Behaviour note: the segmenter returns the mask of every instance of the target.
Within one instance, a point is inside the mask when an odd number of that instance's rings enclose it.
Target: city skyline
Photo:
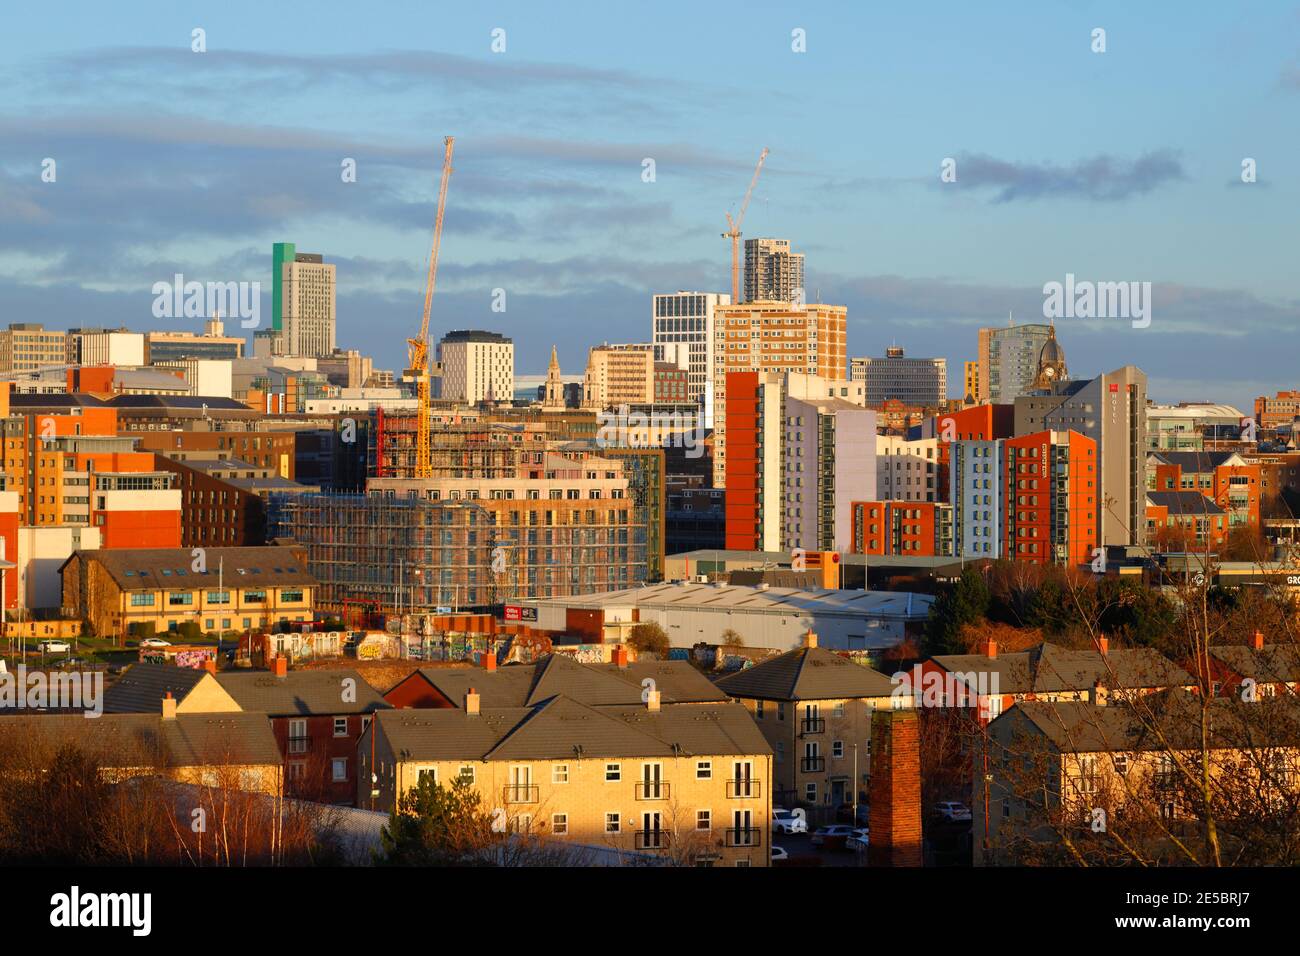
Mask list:
[[[305,27],[289,10],[264,10],[267,29],[250,31],[231,14],[146,4],[107,21],[73,19],[55,35],[36,15],[19,13],[2,41],[12,95],[0,118],[8,148],[0,156],[0,295],[15,321],[42,321],[53,330],[87,325],[153,328],[150,286],[179,272],[202,281],[261,281],[263,327],[269,326],[272,242],[295,242],[338,266],[338,345],[373,352],[378,366],[401,369],[405,338],[417,327],[442,134],[459,137],[432,333],[487,328],[515,339],[520,374],[543,374],[552,343],[569,369],[598,341],[649,341],[652,294],[729,288],[724,212],[736,212],[761,147],[772,149],[744,225],[744,238],[781,237],[806,254],[808,298],[848,306],[848,354],[879,356],[890,343],[956,363],[976,357],[978,327],[1043,321],[1044,284],[1066,279],[1152,282],[1153,323],[1142,329],[1124,320],[1057,320],[1076,375],[1095,376],[1122,356],[1148,373],[1155,401],[1217,400],[1248,410],[1253,397],[1296,386],[1283,358],[1300,316],[1287,257],[1296,133],[1274,119],[1300,96],[1293,5],[1261,4],[1248,20],[1207,6],[1194,28],[1101,2],[1079,11],[1025,7],[992,16],[941,4],[933,15],[845,8],[795,14],[761,3],[750,14],[676,7],[552,17],[518,4],[474,14],[395,4],[396,17],[356,22],[324,18]],[[1256,160],[1258,181],[1241,183],[1241,162]],[[42,182],[43,159],[56,160],[57,180]],[[356,160],[356,182],[342,182],[341,163]],[[940,181],[944,160],[955,159],[956,182]],[[1106,52],[1092,52],[1096,27],[1106,29]],[[193,29],[202,29],[206,52],[192,52]],[[792,30],[803,30],[806,52],[793,52]],[[655,181],[643,182],[644,159],[655,159]],[[1273,348],[1251,349],[1248,342],[1266,334]],[[498,27],[506,48],[491,51]]]

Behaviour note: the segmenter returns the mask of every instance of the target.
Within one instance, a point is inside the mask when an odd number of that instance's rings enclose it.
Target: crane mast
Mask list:
[[[731,240],[732,265],[731,269],[732,279],[732,305],[739,304],[739,241],[741,234],[741,226],[762,168],[769,151],[765,146],[762,151],[750,183],[734,222],[729,212],[725,214],[729,230],[721,235]]]
[[[427,478],[432,476],[430,435],[431,421],[431,396],[429,366],[429,346],[428,337],[432,298],[434,293],[449,177],[451,173],[454,137],[445,137],[445,151],[438,196],[435,222],[427,276],[422,320],[419,335],[408,339],[409,375],[414,378],[417,389],[418,427],[416,439],[415,478]]]

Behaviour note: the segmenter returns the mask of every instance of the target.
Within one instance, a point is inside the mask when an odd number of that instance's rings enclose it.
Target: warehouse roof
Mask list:
[[[791,588],[712,584],[665,584],[565,598],[544,599],[527,603],[546,604],[574,608],[597,608],[620,605],[785,614],[805,612],[912,619],[926,617],[934,598],[929,595],[887,591],[869,591],[857,589]]]

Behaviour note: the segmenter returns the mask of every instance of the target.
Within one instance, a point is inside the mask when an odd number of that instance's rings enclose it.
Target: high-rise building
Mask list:
[[[971,404],[980,402],[981,389],[978,360],[964,362],[964,383],[963,398],[965,402]]]
[[[66,333],[61,331],[46,331],[41,323],[11,323],[6,330],[0,330],[0,373],[28,371],[47,366],[66,365]]]
[[[859,401],[851,394],[852,386],[845,380],[847,308],[843,306],[819,304],[800,305],[780,302],[752,302],[739,305],[718,307],[715,314],[714,355],[714,487],[726,487],[727,375],[743,371],[795,373],[838,383],[836,394],[809,395],[804,397],[841,398],[865,405],[865,390],[858,386],[863,398]]]
[[[488,399],[499,402],[513,402],[514,390],[514,346],[511,339],[494,332],[470,330],[449,331],[437,345],[437,359],[442,369],[441,399],[475,404]]]
[[[657,294],[653,296],[653,340],[656,361],[672,362],[680,366],[684,357],[688,375],[688,397],[705,405],[706,427],[712,427],[712,394],[715,356],[713,346],[716,307],[732,304],[730,293],[713,293],[680,291],[672,294]]]
[[[851,380],[864,382],[867,387],[867,401],[869,405],[879,404],[892,398],[910,405],[937,407],[947,399],[947,371],[945,358],[907,358],[902,347],[888,347],[884,358],[852,358],[851,363]]]
[[[937,485],[939,475],[938,440],[934,438],[908,439],[895,435],[877,435],[875,440],[876,456],[877,494],[874,501],[931,502],[946,500],[946,496]]]
[[[626,405],[648,404],[654,401],[654,345],[609,345],[591,347],[584,379],[582,408],[600,410]]]
[[[145,362],[150,363],[193,359],[206,360],[236,360],[244,357],[245,339],[240,336],[224,336],[224,322],[215,317],[206,321],[203,333],[154,331],[145,333],[146,351]]]
[[[138,367],[146,364],[146,343],[144,334],[123,330],[117,331],[91,332],[80,335],[79,346],[78,365],[106,365]]]
[[[1131,364],[1089,380],[1067,380],[1053,383],[1051,389],[1015,399],[1015,433],[1021,435],[1046,429],[1078,431],[1097,443],[1099,483],[1096,538],[1098,545],[1142,545],[1145,535],[1146,423],[1147,376]]]
[[[981,328],[978,333],[979,353],[977,374],[980,391],[975,397],[977,402],[1009,403],[1031,390],[1038,371],[1038,361],[1043,347],[1053,335],[1052,327],[1043,323],[1003,327]]]
[[[875,415],[847,397],[853,390],[851,383],[795,373],[740,372],[730,375],[726,424],[732,440],[733,466],[726,476],[726,547],[741,550],[849,550],[851,527],[850,502],[875,497]]]
[[[745,302],[767,301],[790,302],[804,298],[804,256],[800,253],[791,253],[789,240],[769,238],[758,238],[745,240],[745,270],[743,295]]]
[[[946,503],[913,501],[882,500],[852,503],[852,553],[873,555],[914,557],[949,556],[953,555],[952,526],[952,506]]]
[[[294,243],[274,243],[273,248],[273,301],[272,332],[275,338],[273,346],[277,354],[299,357],[321,357],[330,355],[336,348],[336,286],[335,265],[324,263],[322,255],[297,252]]]

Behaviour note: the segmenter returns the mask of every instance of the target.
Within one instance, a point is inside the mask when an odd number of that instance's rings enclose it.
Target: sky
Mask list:
[[[1088,377],[1130,362],[1147,372],[1155,401],[1230,401],[1249,414],[1254,396],[1300,386],[1296,209],[1300,209],[1300,4],[1292,3],[929,2],[924,4],[723,2],[448,4],[389,2],[105,4],[101,1],[7,7],[0,43],[0,322],[198,330],[200,320],[153,317],[156,281],[261,282],[263,325],[269,324],[271,243],[287,240],[338,265],[338,345],[371,353],[379,367],[402,369],[406,337],[418,330],[444,136],[457,137],[430,332],[486,328],[514,338],[517,374],[543,374],[554,344],[566,373],[580,373],[592,344],[650,340],[653,292],[730,290],[726,213],[736,214],[762,148],[771,150],[743,225],[744,235],[784,237],[805,254],[807,298],[848,306],[850,355],[880,355],[894,343],[914,356],[946,356],[954,396],[981,326],[1042,320],[1047,282],[1151,282],[1151,324],[1138,329],[1127,317],[1057,320],[1072,377]]]

